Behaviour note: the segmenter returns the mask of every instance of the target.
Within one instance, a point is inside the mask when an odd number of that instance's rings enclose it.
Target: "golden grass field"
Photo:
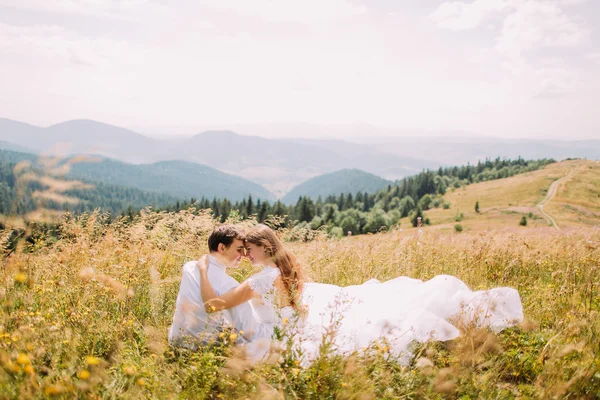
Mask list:
[[[369,351],[344,358],[325,353],[312,365],[302,369],[293,353],[284,350],[274,354],[269,363],[249,366],[228,343],[194,352],[177,350],[168,346],[167,338],[184,261],[196,259],[207,250],[206,239],[215,222],[206,214],[145,212],[131,223],[123,221],[108,223],[100,213],[65,219],[60,227],[60,240],[52,235],[38,235],[33,243],[21,242],[16,251],[2,258],[0,329],[0,398],[158,398],[228,398],[359,399],[596,398],[600,397],[600,231],[597,217],[581,217],[598,211],[598,165],[579,161],[551,165],[542,171],[458,189],[444,197],[453,204],[449,210],[433,210],[426,212],[433,224],[420,230],[406,227],[374,235],[286,243],[315,281],[344,285],[361,283],[373,277],[382,280],[404,275],[425,280],[439,274],[454,274],[475,290],[507,285],[519,289],[527,321],[498,334],[466,327],[461,337],[449,343],[431,343],[417,347],[412,365],[400,366],[383,348],[375,345]],[[533,220],[525,227],[518,226],[522,208],[532,209],[543,199],[551,182],[573,172],[560,187],[555,198],[543,208],[554,216],[561,230],[550,227],[545,219]],[[464,214],[465,232],[454,232],[454,215],[459,207]],[[242,280],[253,271],[249,265],[236,270],[235,277]],[[5,245],[10,231],[0,231],[0,239]],[[513,207],[520,209],[518,215],[501,213]],[[474,201],[479,200],[482,214],[474,213]]]

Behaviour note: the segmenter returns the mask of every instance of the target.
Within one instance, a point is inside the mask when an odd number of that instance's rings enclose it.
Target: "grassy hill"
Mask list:
[[[323,199],[329,195],[338,195],[341,193],[353,193],[362,192],[373,193],[383,188],[392,182],[379,177],[370,173],[356,169],[346,169],[314,177],[293,188],[282,200],[285,204],[295,204],[299,197],[309,197],[316,200],[320,195]]]
[[[600,162],[586,160],[573,160],[550,164],[543,169],[503,179],[473,184],[450,191],[444,195],[444,200],[451,205],[449,209],[438,208],[426,211],[427,216],[437,228],[452,229],[456,223],[461,224],[466,229],[482,230],[503,227],[516,227],[523,215],[533,215],[528,218],[528,227],[544,227],[550,224],[538,206],[545,198],[552,183],[561,179],[555,195],[544,204],[543,210],[554,218],[559,227],[596,226],[600,223]],[[475,212],[475,202],[479,202],[480,212]],[[455,221],[458,214],[464,215],[461,221]],[[403,226],[409,226],[408,220],[403,220]]]

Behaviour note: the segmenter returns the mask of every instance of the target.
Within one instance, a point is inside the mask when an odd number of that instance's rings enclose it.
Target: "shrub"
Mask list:
[[[527,217],[524,215],[523,215],[519,223],[522,226],[527,226]]]

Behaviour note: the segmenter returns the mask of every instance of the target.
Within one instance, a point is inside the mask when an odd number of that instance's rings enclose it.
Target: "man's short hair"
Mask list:
[[[218,247],[221,242],[227,247],[231,245],[235,239],[243,240],[243,235],[241,231],[233,225],[227,224],[223,225],[217,226],[209,236],[208,239],[208,246],[210,251],[214,252],[218,251]]]

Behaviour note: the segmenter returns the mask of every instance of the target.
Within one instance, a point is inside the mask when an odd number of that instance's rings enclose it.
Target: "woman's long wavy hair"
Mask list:
[[[299,300],[299,296],[302,290],[305,277],[301,267],[297,262],[295,258],[283,245],[272,229],[262,223],[248,231],[244,240],[258,246],[264,247],[266,254],[270,256],[281,273],[281,278],[288,295],[291,306],[298,311]]]

